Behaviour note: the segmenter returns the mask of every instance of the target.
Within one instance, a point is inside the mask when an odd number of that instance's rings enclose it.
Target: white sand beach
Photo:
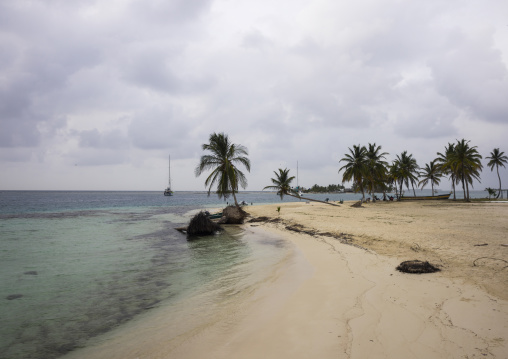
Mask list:
[[[294,253],[254,293],[250,293],[211,324],[197,328],[178,338],[171,337],[171,326],[163,311],[148,320],[115,333],[99,344],[70,354],[70,358],[350,358],[508,358],[508,343],[508,203],[445,203],[395,202],[365,204],[363,208],[351,208],[349,202],[337,207],[303,202],[247,207],[252,217],[268,216],[281,219],[277,222],[246,223],[246,230],[282,236],[292,243]],[[440,272],[429,274],[409,274],[398,272],[395,268],[401,261],[414,259],[428,261],[440,267]],[[319,232],[311,235],[286,229],[296,224],[308,232]],[[281,205],[280,216],[275,210]]]

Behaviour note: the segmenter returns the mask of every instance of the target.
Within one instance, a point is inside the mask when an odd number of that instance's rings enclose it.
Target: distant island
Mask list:
[[[310,188],[306,188],[300,187],[299,190],[303,193],[338,193],[353,192],[353,189],[349,188],[345,188],[343,185],[337,184],[331,184],[327,186],[322,186],[315,184]]]

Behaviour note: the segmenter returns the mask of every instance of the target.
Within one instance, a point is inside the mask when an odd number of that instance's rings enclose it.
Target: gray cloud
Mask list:
[[[8,0],[0,2],[0,163],[17,163],[20,177],[36,163],[55,166],[54,171],[73,164],[102,168],[120,166],[134,176],[165,163],[168,152],[180,166],[184,184],[196,184],[192,171],[201,152],[200,146],[211,132],[226,131],[235,142],[247,145],[253,160],[252,188],[268,185],[262,176],[270,176],[276,165],[293,166],[299,159],[315,178],[311,184],[337,179],[338,160],[352,144],[376,142],[395,154],[407,149],[421,162],[428,160],[447,143],[464,136],[486,153],[504,145],[508,126],[508,43],[502,41],[507,30],[502,14],[508,12],[508,5],[499,0],[479,2],[442,1],[381,3],[371,0],[355,2],[329,0],[305,2],[282,1],[238,2],[163,0],[102,2],[92,0],[23,2]],[[0,181],[0,187],[13,188],[17,182],[14,174]],[[111,169],[111,183],[117,181]]]

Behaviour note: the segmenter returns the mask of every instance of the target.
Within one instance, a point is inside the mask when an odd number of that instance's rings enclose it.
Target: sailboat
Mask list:
[[[170,167],[170,155],[169,157],[169,167],[168,186],[164,191],[164,196],[171,196],[173,195],[173,191],[171,189],[171,184]]]
[[[298,166],[298,160],[297,162],[297,185],[296,189],[298,192],[298,196],[300,197],[302,196],[302,192],[300,187],[299,184]]]

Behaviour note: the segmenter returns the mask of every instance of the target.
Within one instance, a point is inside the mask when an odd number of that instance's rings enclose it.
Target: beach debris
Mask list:
[[[421,249],[420,245],[417,243],[413,243],[413,245],[409,248],[412,250],[416,252],[419,252]]]
[[[36,271],[28,271],[23,273],[26,275],[38,275],[38,272]]]
[[[241,207],[233,206],[228,206],[223,210],[221,219],[217,222],[220,224],[243,224],[245,219],[247,216],[247,212],[244,211]]]
[[[275,218],[263,216],[258,217],[252,218],[247,222],[251,223],[266,222],[273,223],[277,223],[282,222],[282,219],[280,218]]]
[[[503,259],[488,257],[479,257],[473,261],[473,266],[478,266],[477,263],[477,261],[482,260],[490,260],[501,261],[507,263],[508,263],[508,261],[507,261]],[[508,265],[505,266],[500,269],[503,269],[508,268]]]
[[[202,210],[192,218],[186,230],[187,234],[190,236],[195,236],[212,235],[219,231],[223,230],[220,225],[208,218],[208,217]]]
[[[355,203],[351,205],[351,207],[358,208],[362,207],[362,201],[359,201],[355,202]]]
[[[440,271],[440,269],[431,264],[427,261],[424,262],[419,260],[408,260],[410,261],[405,261],[395,268],[401,272],[414,274],[431,273],[435,272]]]
[[[317,234],[317,231],[310,229],[304,227],[304,226],[297,224],[293,224],[295,225],[289,225],[285,227],[285,229],[299,233],[302,233],[314,236]]]
[[[24,296],[21,294],[10,294],[12,295],[8,295],[6,298],[7,300],[11,300],[18,299]]]
[[[484,243],[480,244],[476,244],[473,246],[486,246],[489,244],[487,243]]]

